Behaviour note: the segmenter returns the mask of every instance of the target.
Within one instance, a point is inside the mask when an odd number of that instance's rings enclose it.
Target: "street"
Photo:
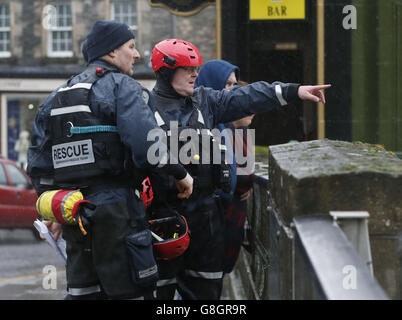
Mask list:
[[[0,230],[0,300],[58,300],[63,299],[66,294],[66,287],[65,268],[62,261],[48,244],[43,241],[36,240],[30,230],[17,229],[15,230]],[[50,278],[49,274],[49,270],[54,271],[57,281],[56,288],[51,288],[46,277]],[[223,289],[222,296],[223,301],[229,299],[228,295],[227,288]]]
[[[66,288],[65,267],[62,261],[48,244],[43,241],[39,241],[35,239],[31,230],[17,229],[13,230],[0,230],[0,300],[57,300],[62,299],[66,294]]]
[[[61,260],[47,243],[35,239],[30,230],[17,229],[15,230],[0,230],[0,300],[58,300],[63,299],[66,294],[65,290],[66,286],[65,269]],[[55,271],[57,281],[56,288],[51,288],[45,277],[49,275],[49,270]],[[223,301],[228,299],[228,293],[225,287],[222,294]]]

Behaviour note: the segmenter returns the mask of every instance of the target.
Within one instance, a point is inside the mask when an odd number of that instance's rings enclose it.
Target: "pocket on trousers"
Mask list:
[[[132,279],[135,284],[144,285],[149,285],[155,282],[159,279],[158,270],[153,252],[151,231],[147,229],[136,233],[131,234],[126,237],[126,243],[128,251],[128,257],[130,265]]]

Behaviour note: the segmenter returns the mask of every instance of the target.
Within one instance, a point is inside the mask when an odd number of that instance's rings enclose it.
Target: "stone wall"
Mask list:
[[[379,146],[357,142],[356,143],[326,140],[270,146],[269,171],[270,186],[268,190],[257,187],[254,193],[254,200],[250,201],[249,221],[254,231],[256,249],[253,254],[242,252],[235,273],[243,282],[249,298],[272,299],[293,299],[293,258],[296,250],[292,233],[292,219],[297,216],[323,214],[329,214],[329,211],[369,211],[369,230],[374,272],[375,277],[391,299],[401,299],[402,281],[402,199],[402,160]]]

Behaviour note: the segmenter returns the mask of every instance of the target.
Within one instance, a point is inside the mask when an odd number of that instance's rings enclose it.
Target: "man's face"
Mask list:
[[[133,67],[136,60],[140,58],[140,54],[135,47],[135,43],[134,39],[131,39],[118,48],[114,50],[114,56],[113,61],[114,65],[120,69],[124,74],[131,76],[133,75]]]
[[[194,88],[194,84],[199,71],[200,67],[181,67],[177,68],[175,72],[171,81],[171,84],[175,91],[182,96],[189,96],[193,94]]]

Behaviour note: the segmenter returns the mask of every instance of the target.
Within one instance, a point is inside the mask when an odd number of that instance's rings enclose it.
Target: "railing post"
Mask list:
[[[334,221],[342,230],[355,249],[362,259],[366,264],[370,271],[372,276],[374,276],[372,258],[371,251],[368,228],[368,223],[369,213],[366,211],[330,211],[330,215],[332,216]]]

